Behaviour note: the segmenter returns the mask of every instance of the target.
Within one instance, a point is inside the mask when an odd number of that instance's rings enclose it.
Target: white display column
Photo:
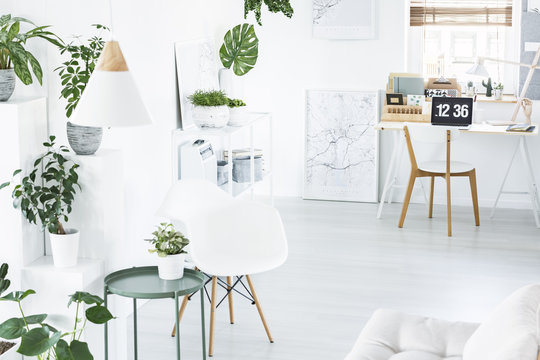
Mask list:
[[[33,160],[43,153],[42,143],[47,140],[47,104],[45,96],[38,98],[14,99],[7,102],[0,102],[0,183],[11,181],[14,169],[22,169],[23,173],[15,178],[14,183],[19,182],[21,177],[28,173],[33,166]],[[14,209],[11,195],[13,188],[13,182],[11,187],[0,190],[0,263],[6,262],[10,265],[9,278],[12,282],[10,292],[21,289],[20,272],[22,267],[29,264],[44,254],[44,235],[40,230],[39,226],[29,224],[18,209]],[[0,313],[4,314],[2,306]]]

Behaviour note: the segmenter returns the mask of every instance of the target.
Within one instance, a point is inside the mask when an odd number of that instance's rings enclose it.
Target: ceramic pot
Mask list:
[[[54,265],[59,268],[65,268],[77,265],[80,235],[79,231],[75,229],[65,229],[66,234],[62,235],[49,233],[52,253]]]
[[[195,106],[193,109],[193,121],[195,125],[201,128],[220,128],[226,126],[229,120],[230,115],[228,106],[224,105],[222,106]]]
[[[498,100],[502,100],[503,96],[503,91],[499,89],[497,89],[494,91],[495,95],[495,99]]]
[[[230,118],[228,124],[230,126],[242,126],[249,122],[250,118],[249,118],[246,106],[241,106],[243,107],[239,107],[231,108],[229,109],[230,113]]]
[[[70,146],[74,152],[78,155],[92,155],[99,149],[102,139],[103,130],[99,127],[80,126],[67,121],[67,136]]]
[[[235,75],[231,69],[223,68],[219,70],[219,79],[220,89],[226,93],[229,98],[234,99],[243,99],[244,95],[244,77]]]
[[[158,257],[158,268],[159,278],[165,280],[175,280],[183,278],[184,270],[185,254],[177,254],[175,255],[168,255],[164,257]]]
[[[2,354],[0,354],[0,360],[20,360],[22,359],[22,355],[16,352],[18,351],[15,351],[19,348],[19,344],[18,340],[4,340],[0,339],[0,341],[4,341],[7,342],[16,344],[12,347],[6,352]]]
[[[7,101],[12,95],[14,91],[15,87],[16,79],[16,75],[13,69],[2,69],[0,72],[0,101]]]

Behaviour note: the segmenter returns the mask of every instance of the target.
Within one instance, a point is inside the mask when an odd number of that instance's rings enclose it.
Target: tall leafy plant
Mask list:
[[[263,2],[267,7],[270,12],[277,13],[281,12],[282,13],[289,18],[291,18],[294,12],[289,0],[244,0],[244,18],[246,18],[250,12],[254,12],[256,20],[259,25],[262,25],[261,18],[262,10],[261,10]]]
[[[0,17],[0,69],[10,69],[13,67],[15,73],[20,80],[26,85],[33,83],[32,72],[40,84],[42,84],[43,72],[40,64],[33,54],[25,48],[27,41],[32,38],[41,38],[57,46],[62,46],[63,42],[58,36],[48,30],[49,26],[37,26],[29,20],[21,17],[13,17],[9,14]],[[23,32],[21,29],[21,24],[27,24],[33,27],[29,31]]]
[[[20,208],[22,213],[30,223],[37,224],[38,218],[43,228],[54,234],[66,234],[62,223],[68,221],[68,216],[72,210],[72,205],[77,188],[81,190],[78,180],[77,168],[80,166],[64,156],[70,150],[65,146],[55,147],[55,136],[50,136],[49,141],[43,143],[46,153],[35,160],[32,171],[26,176],[22,178],[21,183],[15,186],[12,195],[14,199],[13,203],[16,208]],[[0,185],[0,189],[8,186],[11,182],[7,182]],[[19,169],[14,172],[13,177],[23,170]]]
[[[102,36],[103,31],[109,31],[108,27],[98,24],[93,24],[92,27],[99,31],[99,34],[91,37],[84,42],[78,37],[73,41],[68,44],[59,46],[61,54],[70,54],[70,59],[54,70],[58,72],[61,79],[62,90],[60,97],[66,99],[67,103],[65,108],[67,118],[71,116],[78,103],[95,68],[98,60],[104,47],[105,42]]]
[[[254,26],[250,24],[244,23],[234,27],[225,34],[224,41],[219,52],[221,61],[224,67],[228,69],[232,68],[233,72],[238,76],[246,75],[256,64],[258,57],[258,49],[259,41],[255,32]]]

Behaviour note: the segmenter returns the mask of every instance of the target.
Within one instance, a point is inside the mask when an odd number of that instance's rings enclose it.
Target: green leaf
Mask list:
[[[55,346],[57,360],[76,360],[71,351],[68,344],[65,340],[61,339],[60,339],[56,345],[56,348]]]
[[[25,292],[19,291],[13,292],[5,296],[0,298],[0,301],[20,301],[32,294],[35,294],[35,291],[30,289],[30,290],[23,291]]]
[[[73,302],[78,303],[83,302],[89,305],[94,304],[100,305],[104,303],[103,299],[96,295],[91,294],[87,292],[77,292],[71,295],[68,304],[68,308]]]
[[[255,32],[254,26],[246,23],[235,26],[235,27],[226,33],[223,44],[220,49],[220,59],[225,68],[232,68],[234,73],[238,76],[246,75],[256,64],[258,57],[258,47],[259,41]]]
[[[91,307],[86,310],[86,316],[88,320],[89,321],[95,324],[104,324],[110,320],[114,318],[107,308],[104,307],[99,305],[98,305]]]
[[[36,314],[38,315],[33,315],[25,317],[27,324],[40,324],[46,319],[48,315],[46,314]]]
[[[20,169],[18,169],[14,171],[12,177],[13,175],[13,177],[22,172],[22,170]]]
[[[0,337],[7,340],[11,340],[16,339],[20,337],[27,332],[26,327],[24,320],[21,318],[11,318],[0,324]]]
[[[11,18],[11,15],[9,14],[5,15],[4,15],[0,17],[0,27],[2,27],[8,23]]]
[[[4,182],[6,183],[2,183],[0,186],[0,189],[2,189],[10,185],[10,182]]]
[[[48,350],[58,342],[62,334],[61,332],[56,332],[49,338],[49,328],[45,326],[44,327],[32,329],[23,335],[21,339],[21,344],[17,352],[23,355],[28,356],[36,356],[42,354]]]
[[[26,56],[26,51],[20,43],[13,42],[9,42],[7,45],[8,50],[10,51],[10,55],[12,58],[15,73],[24,84],[27,85],[31,84],[33,82],[31,74],[28,67],[28,60]]]
[[[11,42],[19,32],[20,27],[20,23],[17,21],[14,23],[13,23],[9,30],[8,35],[8,41],[10,41]]]
[[[43,72],[41,66],[38,61],[31,53],[27,51],[26,54],[27,57],[35,76],[40,84],[41,86],[42,84]]]
[[[74,359],[79,360],[92,360],[94,359],[89,350],[88,344],[84,342],[76,341],[78,340],[73,340],[70,345],[70,349]]]

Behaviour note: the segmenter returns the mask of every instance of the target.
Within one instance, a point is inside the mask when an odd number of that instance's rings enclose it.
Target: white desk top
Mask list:
[[[487,124],[472,124],[469,129],[461,129],[460,131],[463,133],[488,134],[502,135],[521,136],[537,136],[539,133],[539,127],[537,124],[532,132],[507,132],[506,130],[507,126],[499,126]],[[380,122],[373,127],[377,130],[402,130],[404,126],[404,122]],[[427,126],[431,126],[431,123],[423,123]]]

